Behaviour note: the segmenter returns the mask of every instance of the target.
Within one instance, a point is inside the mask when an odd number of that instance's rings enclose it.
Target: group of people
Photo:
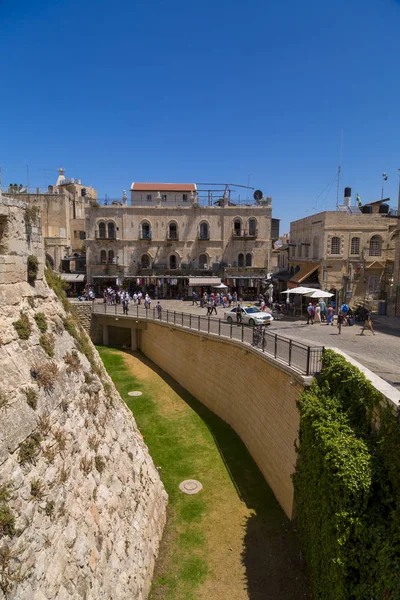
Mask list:
[[[334,325],[335,309],[334,305],[330,304],[328,307],[322,298],[317,301],[310,301],[307,307],[307,324],[318,322],[321,324]],[[352,311],[346,303],[343,303],[337,313],[337,322],[338,334],[341,334],[342,326],[352,326],[354,323],[354,316]],[[363,335],[366,328],[369,328],[373,335],[376,335],[373,328],[371,317],[371,313],[369,309],[365,309],[364,324],[360,335]]]
[[[238,298],[237,292],[223,294],[219,292],[209,294],[206,292],[200,294],[193,289],[192,296],[192,306],[196,305],[197,307],[200,303],[200,307],[208,307],[210,302],[213,309],[215,306],[215,314],[216,312],[216,307],[221,306],[224,308],[238,305],[237,304]]]

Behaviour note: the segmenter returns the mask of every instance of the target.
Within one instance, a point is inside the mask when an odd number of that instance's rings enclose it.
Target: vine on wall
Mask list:
[[[400,418],[391,407],[385,406],[381,395],[359,370],[333,351],[327,350],[324,354],[324,365],[320,377],[302,395],[300,401],[300,440],[297,469],[293,477],[294,482],[297,518],[314,586],[315,597],[322,600],[373,599],[396,600],[400,599]],[[380,426],[373,426],[376,419]]]

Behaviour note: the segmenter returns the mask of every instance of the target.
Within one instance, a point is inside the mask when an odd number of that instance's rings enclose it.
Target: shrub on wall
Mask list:
[[[28,276],[28,282],[33,284],[37,277],[39,267],[39,263],[38,258],[34,255],[30,255],[27,260]]]
[[[30,336],[32,331],[32,326],[26,313],[20,311],[20,319],[12,323],[17,332],[20,339],[28,340]]]
[[[394,415],[391,408],[383,408],[381,395],[357,368],[332,351],[325,351],[321,376],[300,398],[300,444],[298,450],[299,457],[294,479],[297,518],[309,567],[311,571],[316,598],[330,600],[378,598],[393,600],[400,598],[400,428],[399,417]],[[373,428],[374,415],[379,415],[379,430]]]

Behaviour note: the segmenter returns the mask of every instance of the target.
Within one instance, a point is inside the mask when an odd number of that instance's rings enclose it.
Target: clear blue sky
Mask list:
[[[214,181],[250,184],[273,196],[273,215],[282,219],[281,233],[289,228],[289,221],[336,205],[336,182],[328,193],[339,162],[340,133],[343,128],[343,156],[340,198],[347,184],[366,201],[380,198],[382,171],[390,175],[385,190],[392,198],[392,207],[397,205],[400,130],[400,2],[396,0],[339,0],[335,2],[286,0],[215,1],[163,0],[63,0],[0,0],[1,79],[0,152],[4,188],[11,182],[26,183],[26,168],[29,164],[30,185],[41,186],[55,180],[60,163],[69,175],[97,188],[101,196],[119,197],[132,181]],[[43,168],[55,170],[44,178]]]

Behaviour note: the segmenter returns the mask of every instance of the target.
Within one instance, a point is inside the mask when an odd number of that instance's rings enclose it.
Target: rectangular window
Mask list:
[[[188,195],[187,194],[183,194],[183,201],[188,201]]]
[[[162,194],[162,200],[163,202],[167,202],[167,194]]]
[[[357,237],[353,237],[351,240],[351,255],[358,255],[360,252],[360,238]]]
[[[152,196],[151,194],[147,194],[146,196],[146,200],[148,201],[152,201]]]
[[[340,253],[340,238],[336,236],[335,236],[331,238],[331,254],[334,255],[339,255]]]
[[[79,239],[84,240],[86,239],[86,232],[84,231],[79,231]]]

